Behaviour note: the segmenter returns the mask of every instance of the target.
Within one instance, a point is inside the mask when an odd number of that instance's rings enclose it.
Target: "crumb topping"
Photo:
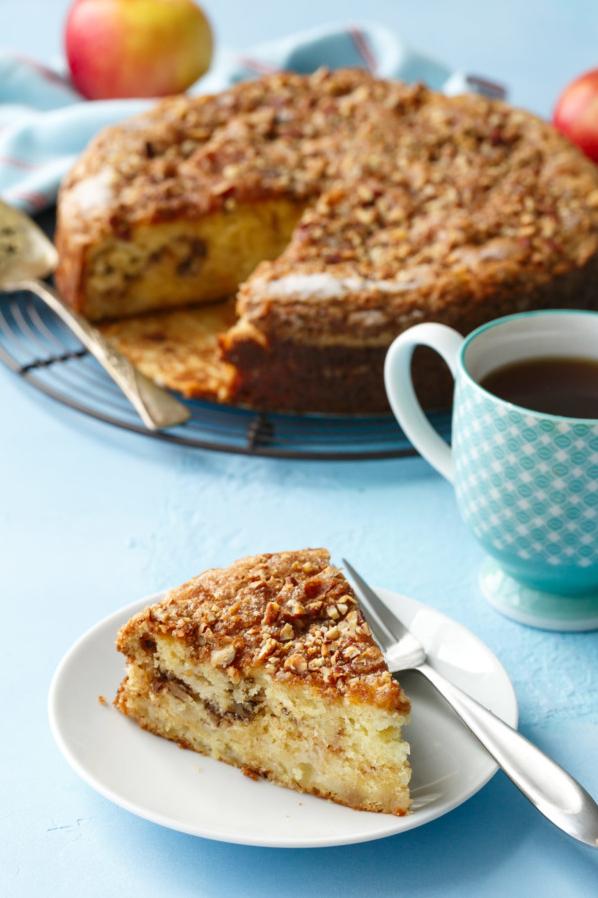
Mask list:
[[[69,212],[68,226],[87,242],[108,231],[126,237],[135,224],[204,214],[216,209],[233,210],[238,203],[283,195],[308,206],[287,250],[277,261],[263,263],[256,274],[256,287],[290,272],[312,274],[325,268],[336,276],[379,280],[403,278],[412,291],[430,292],[440,271],[474,296],[488,278],[496,285],[553,278],[583,264],[598,250],[598,170],[548,124],[528,112],[479,96],[444,97],[423,87],[379,80],[360,70],[319,71],[309,76],[281,73],[244,83],[215,96],[166,98],[151,111],[101,133],[65,180],[61,200]],[[241,310],[250,305],[253,278],[241,296]]]
[[[233,680],[261,666],[272,675],[283,680],[305,680],[322,690],[345,694],[357,701],[368,701],[406,713],[410,703],[388,671],[381,652],[373,639],[350,586],[340,571],[330,564],[329,553],[323,549],[308,549],[302,551],[260,555],[240,560],[228,568],[209,570],[173,591],[161,602],[136,615],[119,633],[118,648],[127,654],[127,645],[152,638],[155,633],[171,636],[186,643],[198,659],[209,659],[214,666],[224,669]]]

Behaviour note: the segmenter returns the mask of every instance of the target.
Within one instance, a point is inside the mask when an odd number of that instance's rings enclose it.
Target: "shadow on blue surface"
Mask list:
[[[305,898],[312,883],[317,883],[317,896],[394,896],[402,894],[414,897],[433,895],[453,896],[481,894],[491,871],[493,884],[504,883],[506,895],[531,895],[534,886],[543,886],[543,897],[569,894],[550,873],[551,867],[568,869],[567,883],[580,889],[575,894],[595,894],[598,858],[588,850],[563,837],[537,814],[500,773],[482,792],[456,811],[422,828],[376,842],[336,848],[308,850],[257,849],[212,842],[168,831],[119,812],[114,827],[104,830],[108,853],[118,851],[121,827],[125,828],[131,864],[144,864],[148,875],[156,875],[156,894],[183,895],[217,895],[221,898],[234,898],[280,894],[288,898]],[[522,853],[535,855],[546,854],[546,863],[533,869],[522,891],[512,879],[511,856]]]

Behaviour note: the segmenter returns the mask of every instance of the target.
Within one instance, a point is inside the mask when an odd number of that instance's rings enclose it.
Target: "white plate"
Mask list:
[[[194,753],[144,731],[113,708],[101,706],[98,695],[112,699],[124,672],[123,658],[114,649],[115,632],[134,613],[161,598],[159,594],[130,605],[97,624],[72,647],[58,667],[50,689],[49,714],[52,733],[69,764],[94,789],[126,810],[166,827],[202,837],[236,843],[276,847],[313,847],[355,843],[389,836],[422,825],[455,808],[477,792],[494,775],[497,766],[421,676],[410,671],[401,677],[412,702],[412,722],[405,732],[412,748],[414,810],[404,817],[356,811],[262,781],[254,782],[235,768]],[[423,642],[435,667],[511,725],[517,725],[517,702],[509,677],[493,653],[467,629],[427,606],[384,589],[378,592]]]

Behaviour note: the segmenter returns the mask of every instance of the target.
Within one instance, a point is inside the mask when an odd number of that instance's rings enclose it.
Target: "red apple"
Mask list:
[[[73,82],[78,91],[90,99],[160,96],[184,91],[208,69],[212,54],[212,32],[206,16],[194,0],[75,0],[67,17],[65,35],[66,52]]]
[[[554,111],[553,120],[555,127],[575,144],[593,161],[598,162],[598,68],[583,74],[569,84],[559,98]]]

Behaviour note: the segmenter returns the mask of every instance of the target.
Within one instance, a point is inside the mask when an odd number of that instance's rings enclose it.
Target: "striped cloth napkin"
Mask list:
[[[64,74],[25,57],[0,51],[0,194],[5,201],[33,213],[53,204],[61,179],[91,138],[102,128],[144,110],[153,101],[130,99],[124,100],[86,101],[78,94]],[[331,68],[363,66],[380,77],[400,79],[407,82],[422,81],[434,89],[453,94],[469,90],[494,96],[504,96],[504,89],[488,80],[454,71],[410,48],[393,32],[381,25],[364,24],[350,27],[330,26],[299,33],[253,47],[242,53],[218,52],[211,71],[191,89],[191,93],[215,92],[236,83],[262,74],[285,70],[308,73],[324,65]]]

